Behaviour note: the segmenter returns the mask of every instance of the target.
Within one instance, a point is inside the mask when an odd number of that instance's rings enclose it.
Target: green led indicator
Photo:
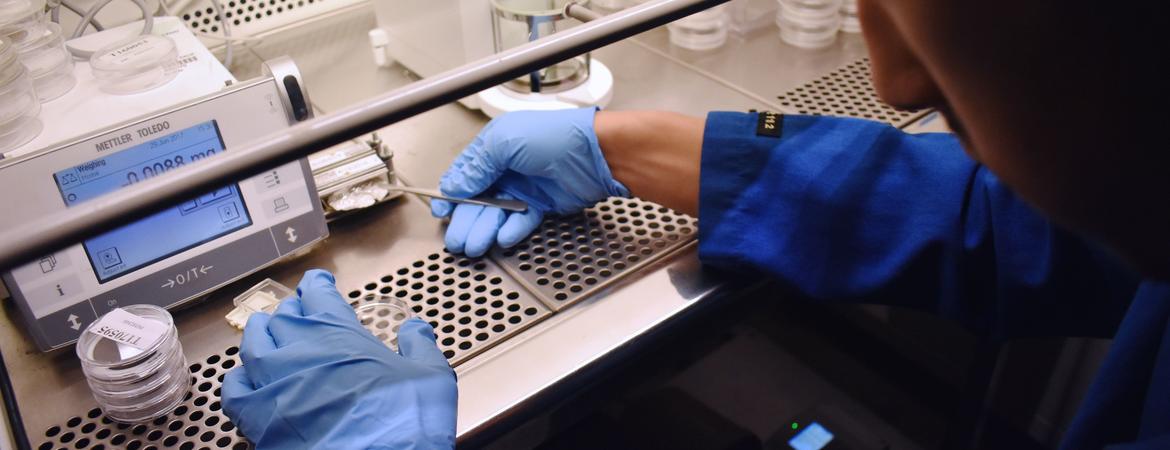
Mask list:
[[[799,424],[797,422],[793,422],[791,425],[791,427],[794,431],[795,430],[799,428]]]

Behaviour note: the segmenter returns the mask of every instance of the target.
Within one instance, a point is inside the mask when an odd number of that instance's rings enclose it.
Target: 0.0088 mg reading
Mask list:
[[[184,165],[188,162],[188,159],[182,155],[176,155],[174,157],[155,162],[127,172],[126,177],[127,185],[136,183],[141,180],[148,179]],[[216,151],[213,148],[208,150],[191,154],[189,160],[194,161],[207,157],[215,155]]]

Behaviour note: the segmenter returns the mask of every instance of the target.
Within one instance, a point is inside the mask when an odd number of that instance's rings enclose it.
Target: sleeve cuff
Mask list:
[[[774,152],[788,136],[792,136],[809,127],[818,118],[812,117],[774,114],[776,130],[769,130],[764,127],[766,117],[762,118],[760,113],[713,112],[708,115],[704,132],[700,171],[699,232],[699,257],[706,263],[724,266],[737,266],[734,255],[749,254],[755,240],[752,235],[753,221],[758,220],[758,214],[743,209],[745,204],[741,199],[766,174]]]

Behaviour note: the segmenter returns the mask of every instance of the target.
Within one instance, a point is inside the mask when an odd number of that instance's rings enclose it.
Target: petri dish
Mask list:
[[[166,414],[181,402],[191,387],[191,378],[187,372],[187,363],[171,315],[163,308],[152,305],[133,305],[120,308],[143,319],[165,324],[166,328],[162,337],[143,350],[122,345],[115,341],[95,334],[89,331],[100,323],[100,319],[91,324],[79,337],[76,350],[94,398],[108,417],[119,422],[136,423],[152,420]]]
[[[77,83],[73,71],[73,59],[64,46],[64,37],[58,24],[50,22],[41,27],[39,32],[24,35],[22,40],[14,40],[14,45],[24,66],[28,69],[29,75],[33,80],[38,98],[43,102],[57,98],[69,91]]]
[[[175,78],[178,73],[177,47],[169,37],[152,35],[142,35],[114,43],[95,52],[90,60],[93,73],[102,91],[116,95],[131,94],[146,91],[165,84]]]
[[[394,351],[398,351],[397,336],[400,326],[407,320],[413,316],[409,307],[401,301],[393,297],[383,296],[375,299],[369,303],[354,308],[360,323],[378,339]]]
[[[70,58],[62,64],[52,68],[50,71],[41,74],[33,78],[34,89],[38,98],[42,102],[46,102],[60,97],[71,90],[76,84],[76,78],[73,72],[73,63]]]
[[[709,50],[721,47],[727,40],[727,15],[723,5],[721,5],[675,21],[667,25],[670,41],[673,45],[692,50]]]
[[[781,13],[787,15],[791,18],[805,17],[810,18],[823,18],[837,15],[842,5],[841,0],[777,0],[781,9]]]
[[[23,13],[32,8],[32,3],[27,0],[0,0],[0,24],[9,23],[8,19],[12,17],[18,16]]]
[[[810,49],[822,48],[833,44],[836,40],[838,31],[841,27],[840,0],[777,0],[779,5],[776,22],[781,40],[793,46]]]
[[[43,126],[37,117],[41,107],[26,69],[20,61],[14,46],[6,39],[0,37],[0,153],[13,149],[30,141],[39,134]]]
[[[44,26],[47,22],[43,12],[35,8],[28,2],[13,2],[4,6],[0,6],[0,36],[13,41],[21,41],[32,35],[34,36],[42,32]]]

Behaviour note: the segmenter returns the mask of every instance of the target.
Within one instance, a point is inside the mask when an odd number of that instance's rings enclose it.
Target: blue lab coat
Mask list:
[[[1113,346],[1065,436],[1062,448],[1170,449],[1170,283],[1141,280],[1100,247],[1053,224],[1021,200],[984,167],[967,157],[952,134],[911,135],[881,123],[852,119],[719,112],[708,116],[703,143],[700,197],[700,258],[708,265],[762,273],[787,283],[816,299],[838,299],[914,307],[957,320],[973,332],[994,339],[1034,336],[1082,336],[1113,337]]]

